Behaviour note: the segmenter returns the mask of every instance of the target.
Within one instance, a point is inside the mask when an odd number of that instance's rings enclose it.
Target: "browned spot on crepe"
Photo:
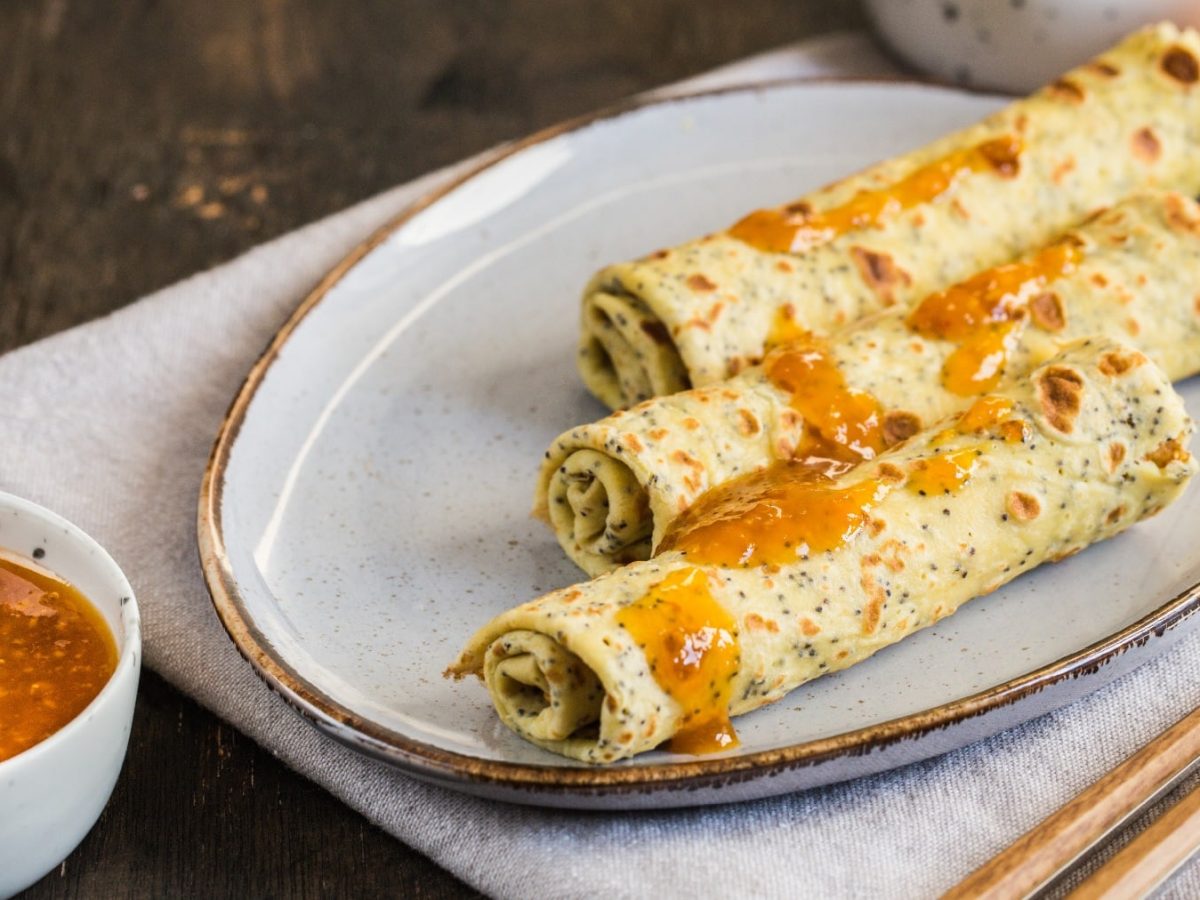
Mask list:
[[[1168,76],[1186,86],[1190,86],[1200,80],[1200,64],[1192,53],[1180,46],[1174,46],[1164,54],[1161,65],[1162,69]]]
[[[683,450],[676,450],[670,455],[673,460],[697,470],[701,470],[704,468],[701,462]]]
[[[1171,438],[1162,442],[1153,450],[1147,454],[1145,458],[1153,463],[1162,470],[1173,461],[1185,461],[1189,459],[1189,453],[1176,438]]]
[[[737,426],[739,433],[746,437],[750,437],[756,434],[760,431],[760,424],[757,418],[750,410],[744,409],[738,409],[737,412],[738,421]]]
[[[1149,127],[1143,127],[1134,133],[1132,137],[1132,149],[1134,158],[1146,163],[1152,163],[1158,160],[1162,151],[1161,143],[1153,130]]]
[[[1147,362],[1147,358],[1138,351],[1130,350],[1113,350],[1105,353],[1101,356],[1097,366],[1103,374],[1112,377],[1118,376]]]
[[[1035,519],[1041,512],[1040,503],[1036,497],[1031,494],[1020,491],[1013,491],[1008,494],[1006,501],[1006,507],[1011,517],[1020,521],[1029,521]]]
[[[1037,392],[1044,416],[1053,428],[1065,434],[1071,433],[1080,410],[1084,384],[1082,376],[1072,368],[1056,364],[1043,371],[1037,381]]]
[[[1076,168],[1076,160],[1072,157],[1068,157],[1056,166],[1051,173],[1051,179],[1056,185],[1061,184],[1062,180]]]
[[[710,292],[716,289],[718,286],[702,274],[698,274],[689,275],[686,281],[687,286],[693,290],[699,292]]]
[[[884,417],[882,429],[885,443],[888,446],[894,445],[911,437],[921,429],[921,419],[914,412],[899,410],[886,412]]]
[[[1085,98],[1085,92],[1079,85],[1067,78],[1061,78],[1047,86],[1046,90],[1052,96],[1073,103],[1082,103]]]
[[[746,621],[750,628],[766,630],[771,633],[779,633],[779,628],[777,622],[771,619],[766,619],[755,613],[752,613],[747,616]]]
[[[1019,150],[1008,141],[990,141],[978,146],[979,151],[992,166],[996,174],[1002,178],[1009,179],[1014,178],[1019,174],[1021,165]]]
[[[1045,291],[1032,298],[1029,303],[1029,308],[1032,320],[1039,327],[1047,331],[1054,332],[1062,331],[1066,324],[1066,313],[1061,300],[1057,294],[1051,291]]]
[[[1174,229],[1200,235],[1200,216],[1194,203],[1177,194],[1172,194],[1167,197],[1165,206],[1167,222],[1170,227]]]
[[[861,626],[863,634],[872,634],[878,626],[883,604],[886,599],[885,589],[876,579],[870,571],[864,571],[861,577],[860,583],[869,601],[864,606]]]
[[[872,251],[861,247],[852,247],[851,252],[852,258],[859,272],[868,285],[879,297],[885,306],[893,305],[896,301],[895,292],[898,287],[908,286],[911,282],[910,275],[897,265],[889,254]]]
[[[795,428],[803,424],[803,417],[794,409],[789,407],[779,411],[779,417],[781,424],[785,427],[790,429]]]
[[[1114,472],[1124,459],[1127,451],[1124,444],[1117,442],[1112,442],[1107,449],[1107,457],[1109,465],[1109,471]]]
[[[900,572],[906,567],[903,558],[905,547],[900,541],[893,539],[885,542],[881,547],[882,553],[879,557],[880,562],[893,572]]]
[[[885,462],[880,464],[877,471],[881,480],[890,484],[896,484],[902,482],[905,478],[904,473],[900,468],[891,463]]]

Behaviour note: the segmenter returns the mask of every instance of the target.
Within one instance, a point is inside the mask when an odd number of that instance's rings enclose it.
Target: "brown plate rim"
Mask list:
[[[345,743],[413,774],[442,783],[479,784],[551,794],[622,794],[657,789],[689,790],[734,780],[772,776],[784,771],[875,751],[903,741],[917,739],[1009,705],[1049,687],[1099,669],[1123,653],[1173,629],[1200,608],[1200,583],[1191,586],[1152,612],[1099,642],[1011,680],[940,706],[826,738],[750,754],[654,764],[624,763],[609,767],[543,765],[490,760],[446,750],[407,737],[354,714],[303,677],[277,655],[246,610],[226,550],[220,515],[225,469],[247,411],[268,370],[295,329],[353,267],[412,218],[486,170],[528,148],[596,123],[648,108],[731,93],[757,93],[806,85],[839,84],[918,85],[932,90],[977,93],[968,89],[901,78],[797,78],[737,85],[715,89],[636,98],[549,127],[486,152],[478,163],[417,199],[361,243],[322,278],[270,340],[238,390],[224,418],[208,460],[199,494],[197,543],[204,577],[218,617],[238,650],[267,685],[314,725]]]

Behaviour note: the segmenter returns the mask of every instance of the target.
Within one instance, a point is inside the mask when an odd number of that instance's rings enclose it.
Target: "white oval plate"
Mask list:
[[[855,777],[947,751],[1064,704],[1166,649],[1199,603],[1200,498],[1194,492],[1153,521],[1060,564],[1042,568],[853,669],[807,684],[774,706],[738,719],[742,747],[721,756],[695,758],[656,753],[606,768],[583,767],[526,744],[501,726],[481,685],[445,681],[440,674],[475,628],[507,607],[581,578],[544,526],[529,516],[535,474],[543,450],[560,431],[605,413],[581,388],[574,366],[580,289],[595,268],[725,226],[749,209],[778,202],[979,118],[1000,105],[996,99],[920,85],[809,82],[729,91],[636,106],[549,131],[496,154],[475,173],[417,205],[336,269],[303,304],[250,374],[219,437],[200,500],[200,544],[206,574],[219,614],[237,644],[273,687],[329,734],[426,779],[490,797],[550,805],[637,808],[743,800]],[[1184,385],[1194,415],[1200,411],[1200,383]]]

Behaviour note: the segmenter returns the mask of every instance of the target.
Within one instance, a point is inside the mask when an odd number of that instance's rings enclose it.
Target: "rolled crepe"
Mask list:
[[[677,524],[657,556],[537,599],[497,616],[474,636],[448,674],[482,676],[502,721],[520,736],[546,749],[589,763],[611,762],[670,742],[672,751],[705,752],[732,746],[737,738],[728,718],[772,702],[806,681],[853,664],[1037,566],[1115,534],[1174,500],[1197,467],[1185,449],[1192,425],[1164,373],[1138,351],[1107,339],[1084,339],[1000,394],[980,398],[967,411],[834,478],[824,479],[795,462],[780,465],[718,488]]]
[[[599,271],[584,290],[578,367],[589,390],[611,408],[625,408],[653,396],[720,382],[760,360],[785,307],[803,328],[824,332],[893,304],[907,305],[976,271],[1011,259],[1139,188],[1153,186],[1195,194],[1200,185],[1200,35],[1164,24],[1137,32],[1099,58],[977,124],[822,189],[787,206],[753,213],[726,231]]]
[[[850,463],[869,458],[926,424],[965,406],[973,395],[995,388],[1003,376],[1022,378],[1056,352],[1064,341],[1099,333],[1126,339],[1178,380],[1200,371],[1200,205],[1182,195],[1159,191],[1135,195],[1016,263],[987,270],[926,299],[912,311],[889,310],[850,325],[822,341],[797,333],[795,341],[771,351],[765,364],[749,368],[724,384],[661,397],[560,435],[545,454],[534,509],[548,519],[564,551],[591,576],[651,554],[673,521],[710,488],[781,458],[824,454]]]

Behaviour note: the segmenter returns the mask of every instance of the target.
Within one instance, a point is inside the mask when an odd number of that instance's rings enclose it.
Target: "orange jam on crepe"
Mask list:
[[[645,595],[619,612],[617,620],[643,648],[657,684],[681,706],[684,716],[683,724],[666,746],[673,752],[696,754],[710,753],[737,746],[738,738],[728,715],[732,684],[741,660],[734,619],[711,595],[706,574],[701,569],[687,568],[672,572]]]
[[[733,480],[707,493],[678,520],[664,538],[660,551],[677,550],[686,552],[691,562],[726,567],[751,567],[765,564],[784,565],[840,546],[863,526],[870,509],[890,490],[888,482],[871,478],[848,486],[839,486],[812,467],[794,462],[783,462]]]
[[[884,449],[883,408],[877,399],[869,393],[852,389],[831,357],[826,345],[811,334],[777,348],[768,355],[763,364],[767,379],[776,387],[790,394],[789,405],[799,412],[805,421],[808,445],[797,448],[796,457],[820,456],[846,462],[856,463],[873,458]]]
[[[798,253],[827,242],[849,231],[878,226],[891,216],[936,199],[949,190],[961,175],[971,172],[994,172],[1003,177],[1014,177],[1018,171],[1022,143],[1016,136],[1004,136],[950,154],[918,169],[887,188],[862,191],[846,203],[822,212],[816,212],[803,202],[779,208],[755,211],[736,223],[728,232],[731,236],[761,250],[780,253]]]
[[[908,316],[908,326],[923,337],[956,342],[957,346],[946,362],[942,373],[943,383],[948,390],[962,396],[983,393],[995,388],[1003,374],[1008,355],[1029,316],[1029,302],[1044,292],[1048,283],[1073,271],[1083,254],[1076,242],[1065,241],[1050,246],[1029,260],[1000,266],[982,272],[944,291],[929,295]]]

